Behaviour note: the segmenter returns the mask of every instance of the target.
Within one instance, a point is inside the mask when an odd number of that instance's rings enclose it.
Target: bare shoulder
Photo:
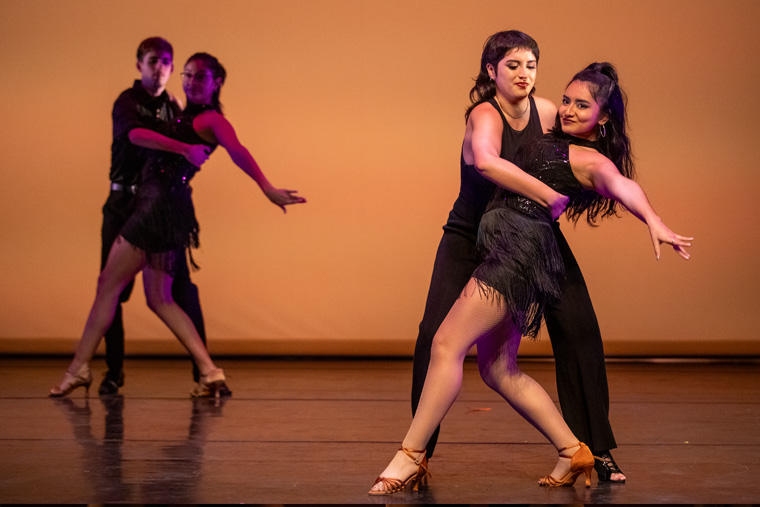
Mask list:
[[[550,113],[556,114],[557,110],[557,106],[550,100],[543,97],[533,96],[534,100],[539,113],[548,112],[552,112]]]
[[[541,97],[534,97],[534,98],[541,122],[542,128],[545,133],[549,131],[554,126],[558,110],[555,104],[548,99]]]
[[[209,142],[223,144],[224,131],[228,129],[229,124],[223,115],[216,111],[211,110],[200,113],[193,119],[193,128],[200,137]]]
[[[593,148],[571,144],[569,147],[569,161],[574,170],[577,169],[586,173],[597,173],[611,169],[617,171],[613,163],[606,157]]]
[[[469,118],[468,123],[490,124],[492,122],[498,122],[501,126],[501,117],[494,107],[489,102],[483,102],[474,108],[471,112]]]
[[[207,110],[197,115],[194,120],[194,126],[201,127],[210,127],[221,122],[226,122],[226,120],[222,114],[214,110]]]

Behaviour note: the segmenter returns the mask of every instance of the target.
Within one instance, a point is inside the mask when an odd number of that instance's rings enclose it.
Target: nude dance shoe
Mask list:
[[[86,394],[89,395],[89,388],[92,382],[92,375],[87,364],[81,366],[78,372],[74,373],[67,370],[61,383],[53,387],[49,392],[49,397],[62,397],[67,395],[80,386],[84,386],[86,390]]]
[[[431,477],[428,468],[428,462],[426,454],[426,450],[413,450],[402,447],[398,448],[417,465],[418,469],[409,477],[404,480],[379,476],[373,485],[373,489],[378,483],[382,483],[384,489],[376,490],[369,490],[368,495],[389,495],[404,490],[407,486],[411,484],[414,491],[418,491],[421,481],[426,477]],[[417,453],[417,458],[412,454]]]
[[[200,382],[198,382],[194,389],[190,393],[192,398],[205,398],[226,397],[230,397],[232,394],[232,390],[227,386],[226,381],[216,386],[216,389],[212,391],[208,386]]]
[[[222,391],[226,386],[226,378],[223,369],[217,368],[205,375],[201,375],[200,377],[198,386],[191,392],[191,397],[218,397],[222,396]]]
[[[538,480],[541,486],[553,487],[572,486],[580,474],[584,473],[586,477],[586,487],[590,487],[590,483],[591,471],[594,467],[595,460],[589,448],[584,443],[580,443],[558,450],[559,457],[571,458],[571,469],[565,476],[560,479],[556,479],[550,475],[548,475]],[[571,456],[566,456],[562,454],[565,450],[577,446],[581,447]]]

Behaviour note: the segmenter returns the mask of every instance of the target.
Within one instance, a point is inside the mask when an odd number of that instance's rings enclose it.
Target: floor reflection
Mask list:
[[[203,448],[210,430],[208,422],[212,418],[221,417],[224,405],[228,398],[208,399],[192,399],[189,427],[186,439],[178,443],[161,447],[161,456],[157,459],[141,458],[130,463],[131,481],[125,482],[123,470],[124,418],[123,414],[125,401],[121,395],[99,397],[105,412],[105,431],[102,440],[95,437],[92,431],[92,412],[90,398],[75,401],[69,398],[54,399],[55,403],[66,415],[71,425],[75,439],[83,450],[84,476],[91,481],[94,499],[99,501],[107,499],[108,503],[146,501],[153,503],[197,503],[197,490],[202,477],[203,459]],[[136,463],[142,464],[135,468]]]
[[[216,417],[221,417],[223,408],[228,398],[211,399],[207,398],[197,398],[192,400],[192,408],[187,439],[180,443],[162,447],[162,457],[152,465],[157,467],[156,473],[150,473],[141,484],[143,498],[148,499],[152,503],[199,503],[198,489],[202,480],[203,456],[203,448],[210,430],[209,419]]]
[[[79,405],[69,398],[54,399],[55,404],[63,410],[71,423],[75,439],[82,448],[85,468],[85,476],[91,479],[97,498],[107,498],[111,502],[120,502],[127,501],[131,498],[134,486],[124,482],[122,467],[123,460],[122,453],[122,447],[124,439],[124,426],[123,419],[124,399],[121,395],[99,398],[105,410],[105,432],[101,442],[92,435],[91,423],[92,411],[90,407],[90,399],[85,397],[83,406]]]

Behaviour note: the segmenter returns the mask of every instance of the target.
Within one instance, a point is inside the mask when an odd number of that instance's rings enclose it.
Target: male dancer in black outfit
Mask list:
[[[112,116],[113,126],[112,157],[110,175],[110,194],[103,208],[101,270],[105,267],[110,249],[133,210],[133,198],[139,182],[139,176],[147,158],[147,150],[132,143],[129,138],[131,129],[140,128],[157,129],[161,124],[173,120],[182,110],[181,104],[164,89],[173,70],[173,48],[164,38],[152,37],[141,42],[137,51],[137,68],[141,74],[141,79],[135,81],[132,87],[121,93],[114,104]],[[99,395],[115,394],[124,383],[123,363],[124,355],[124,333],[121,304],[118,304],[112,325],[105,334],[107,371],[99,388]],[[181,257],[173,277],[172,294],[174,299],[193,322],[204,344],[206,340],[204,323],[197,288],[191,281],[186,257]],[[192,163],[199,166],[209,157],[205,151],[196,149],[182,154]],[[195,397],[209,396],[208,389],[199,383],[191,394]],[[132,281],[120,296],[120,303],[129,300],[133,285]],[[220,395],[230,395],[231,391],[224,384],[219,390]],[[193,379],[199,382],[199,370],[193,363]]]

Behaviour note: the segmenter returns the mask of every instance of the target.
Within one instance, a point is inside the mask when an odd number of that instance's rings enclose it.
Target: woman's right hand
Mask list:
[[[551,215],[553,220],[557,220],[564,212],[569,202],[569,197],[560,193],[556,193],[555,197],[548,203],[547,208]]]
[[[199,167],[208,160],[209,156],[209,147],[205,145],[201,144],[195,145],[187,145],[184,151],[183,155],[193,166]]]
[[[266,188],[268,189],[263,190],[268,199],[273,203],[279,207],[286,213],[287,211],[285,206],[300,203],[305,203],[306,199],[300,196],[296,195],[297,190],[291,190],[281,189],[273,187]]]
[[[686,248],[692,246],[691,241],[695,238],[682,236],[675,233],[670,229],[657,217],[647,222],[647,224],[657,260],[660,258],[660,244],[670,244],[679,255],[686,260],[690,259],[690,255]]]

